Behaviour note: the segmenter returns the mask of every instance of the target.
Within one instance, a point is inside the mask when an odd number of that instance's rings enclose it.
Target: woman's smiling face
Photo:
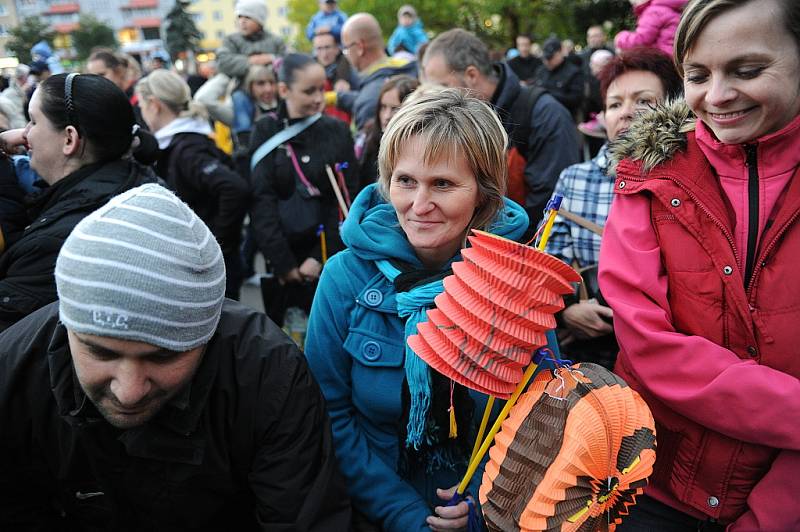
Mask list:
[[[749,142],[782,129],[800,113],[800,56],[797,43],[785,27],[778,2],[772,0],[756,0],[720,14],[707,24],[686,54],[683,62],[685,97],[689,106],[722,143],[733,144]]]
[[[456,151],[454,157],[445,156],[429,164],[422,160],[424,149],[420,137],[412,137],[403,146],[390,180],[389,191],[390,202],[395,209],[401,227],[423,265],[430,268],[439,268],[456,254],[461,247],[469,224],[472,219],[479,201],[478,184],[465,158]]]

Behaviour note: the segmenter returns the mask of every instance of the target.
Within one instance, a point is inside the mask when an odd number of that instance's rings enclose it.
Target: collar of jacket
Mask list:
[[[359,74],[364,78],[370,76],[375,73],[384,68],[397,69],[405,67],[413,62],[406,59],[397,57],[390,57],[386,56],[370,65],[362,72]]]
[[[693,195],[721,220],[730,220],[728,211],[713,162],[720,167],[725,157],[740,157],[743,165],[744,150],[741,145],[726,145],[715,140],[702,124],[698,127],[698,122],[683,100],[674,100],[660,105],[636,119],[625,134],[609,145],[609,175],[616,175],[616,192],[623,194],[635,193],[643,188],[652,188],[658,179],[668,179]],[[763,163],[777,172],[797,167],[800,162],[800,115],[779,131],[755,140],[759,150],[759,160],[771,160]],[[784,194],[786,205],[792,206],[800,202],[793,193],[796,188],[793,181]]]
[[[217,374],[219,359],[213,346],[214,337],[203,352],[203,359],[190,383],[173,398],[149,421],[141,426],[121,432],[120,438],[130,455],[148,458],[156,458],[188,463],[197,463],[202,457],[202,449],[197,438],[192,437],[198,425]],[[60,414],[67,423],[77,427],[106,422],[83,391],[76,377],[68,344],[67,331],[63,324],[57,323],[47,349],[51,388]]]
[[[497,77],[497,86],[489,102],[497,108],[506,112],[510,110],[520,93],[520,84],[519,79],[510,67],[505,63],[494,63],[493,68]]]
[[[747,155],[745,145],[752,145],[756,146],[758,173],[760,180],[768,179],[774,176],[791,172],[800,165],[800,114],[779,131],[763,136],[746,144],[725,144],[716,139],[712,131],[702,121],[697,121],[696,130],[696,138],[701,149],[715,170],[717,175],[732,178],[737,178],[747,180],[747,172],[746,167]]]
[[[110,197],[141,183],[159,181],[152,168],[144,166],[131,159],[120,159],[109,162],[92,164],[80,169],[54,185],[55,191],[47,188],[37,195],[26,200],[29,219],[33,220],[27,230],[38,230],[45,226],[56,223],[61,217],[73,211],[93,210],[107,202]],[[45,212],[49,214],[43,219],[36,219]],[[68,179],[62,186],[59,185]]]
[[[50,207],[59,201],[59,199],[78,188],[78,184],[101,168],[106,163],[102,162],[95,162],[84,166],[67,175],[53,184],[43,188],[41,192],[31,198],[30,203],[32,208],[43,211]]]

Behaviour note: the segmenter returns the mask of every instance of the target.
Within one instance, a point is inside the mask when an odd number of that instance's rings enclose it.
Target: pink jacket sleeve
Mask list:
[[[600,284],[602,292],[614,311],[614,328],[621,348],[619,362],[632,374],[643,389],[679,414],[715,431],[740,440],[780,449],[800,450],[800,434],[796,421],[800,419],[800,380],[783,372],[739,358],[732,352],[702,337],[681,334],[672,327],[667,292],[667,278],[662,266],[657,238],[650,221],[649,199],[643,195],[616,196],[605,228],[600,255]]]
[[[662,8],[655,6],[644,10],[637,21],[636,27],[634,31],[622,31],[618,33],[614,40],[616,47],[620,49],[625,50],[639,46],[643,46],[656,47],[661,30],[668,21],[666,18],[667,15]]]
[[[727,532],[778,531],[800,530],[800,508],[798,508],[797,497],[800,492],[800,453],[793,451],[782,451],[776,458],[768,472],[753,489],[747,499],[748,511],[727,528]]]

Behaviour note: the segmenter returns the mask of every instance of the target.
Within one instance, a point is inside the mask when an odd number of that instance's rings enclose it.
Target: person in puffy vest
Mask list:
[[[676,33],[675,58],[683,77],[685,100],[659,107],[633,122],[611,150],[616,163],[615,199],[603,235],[600,257],[600,289],[614,312],[614,327],[620,349],[615,371],[647,401],[656,422],[659,456],[644,495],[618,529],[623,532],[650,530],[788,531],[800,529],[800,429],[800,359],[797,355],[800,288],[797,278],[800,239],[800,4],[793,0],[692,0],[686,7]]]

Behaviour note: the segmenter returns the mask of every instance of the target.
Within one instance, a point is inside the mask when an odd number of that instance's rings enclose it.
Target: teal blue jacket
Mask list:
[[[337,456],[355,508],[388,532],[411,532],[427,530],[426,517],[433,514],[433,507],[447,504],[436,497],[436,488],[449,488],[461,481],[465,468],[438,471],[428,476],[423,470],[400,476],[397,465],[401,450],[399,433],[402,415],[401,393],[404,379],[404,321],[397,315],[395,287],[380,273],[373,261],[380,259],[397,259],[423,268],[399,225],[393,208],[381,198],[375,185],[370,185],[356,198],[340,234],[348,248],[328,260],[322,274],[309,320],[305,351],[312,371],[319,383],[326,399],[332,424]],[[516,240],[521,238],[528,226],[528,218],[523,209],[508,200],[491,232]],[[474,433],[486,403],[487,396],[471,391],[475,404]],[[469,490],[476,498],[482,475],[482,469],[473,477]]]

